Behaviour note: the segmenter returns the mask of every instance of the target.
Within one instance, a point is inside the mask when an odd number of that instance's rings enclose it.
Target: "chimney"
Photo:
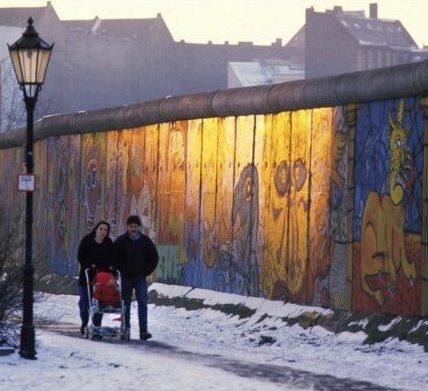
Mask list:
[[[278,47],[282,46],[282,39],[280,38],[276,38],[276,41],[272,43],[272,46],[280,46]]]
[[[369,6],[369,18],[376,19],[378,19],[378,4],[376,3],[370,3]]]

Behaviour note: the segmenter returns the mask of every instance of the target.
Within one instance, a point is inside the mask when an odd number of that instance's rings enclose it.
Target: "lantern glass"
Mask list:
[[[24,80],[22,67],[21,65],[20,58],[18,50],[10,50],[10,54],[12,63],[15,73],[18,84],[23,84],[23,78]]]
[[[14,49],[10,50],[11,57],[17,80],[19,84],[27,85],[30,84],[36,84],[40,85],[44,83],[47,69],[51,53],[51,50],[37,48],[39,49]]]

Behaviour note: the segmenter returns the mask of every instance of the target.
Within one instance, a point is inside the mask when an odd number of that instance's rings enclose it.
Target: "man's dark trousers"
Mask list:
[[[125,309],[125,327],[130,329],[130,310],[132,294],[134,288],[138,305],[138,313],[140,332],[147,332],[148,292],[148,288],[147,281],[145,276],[141,276],[136,278],[128,278],[122,275],[122,297],[124,301]]]

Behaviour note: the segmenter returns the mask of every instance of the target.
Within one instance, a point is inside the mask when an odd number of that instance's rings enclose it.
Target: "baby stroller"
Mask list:
[[[89,284],[89,273],[90,269],[85,269],[86,280],[88,281],[87,286],[89,302],[89,323],[85,333],[85,337],[91,339],[100,339],[103,337],[117,337],[123,340],[129,340],[129,335],[125,331],[125,310],[124,303],[121,297],[121,276],[118,270],[116,278],[112,273],[103,271],[97,271],[93,281]],[[101,324],[102,314],[117,314],[120,318],[120,326],[114,327],[103,327],[95,324],[94,319],[98,319]]]

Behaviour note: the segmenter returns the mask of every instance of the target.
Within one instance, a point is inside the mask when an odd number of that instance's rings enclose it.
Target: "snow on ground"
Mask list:
[[[347,332],[335,335],[318,326],[306,330],[297,325],[287,326],[279,318],[271,317],[260,321],[260,314],[243,319],[210,309],[188,311],[181,308],[157,306],[150,304],[149,309],[149,327],[155,341],[161,344],[169,345],[200,356],[219,355],[220,359],[230,359],[248,363],[274,364],[342,378],[370,381],[383,386],[412,390],[428,390],[428,353],[424,353],[422,347],[397,340],[389,340],[381,344],[363,345],[366,334]],[[37,329],[37,361],[24,360],[16,354],[0,358],[0,389],[12,388],[16,391],[28,389],[45,391],[53,389],[72,390],[84,386],[88,390],[110,389],[123,390],[141,389],[147,386],[162,390],[267,390],[286,389],[281,385],[253,378],[249,379],[204,364],[204,360],[189,360],[147,349],[143,345],[133,346],[122,343],[111,344],[68,337]],[[78,296],[50,295],[44,294],[39,296],[35,306],[36,317],[74,324],[75,330],[79,324],[77,305]],[[138,330],[136,303],[132,305],[132,331],[131,338],[136,339]],[[213,302],[226,301],[225,296],[216,292],[204,291],[205,298]],[[273,302],[274,311],[282,316],[284,311],[293,311],[297,313],[304,309],[295,306],[282,310]],[[183,295],[189,292],[180,287],[171,287],[171,294]],[[252,298],[255,307],[259,309],[270,305]],[[104,319],[103,324],[115,323],[110,319]],[[232,302],[236,304],[237,298],[227,297]],[[313,311],[326,311],[314,306]]]
[[[60,389],[64,391],[75,391],[80,388],[86,390],[140,390],[148,388],[155,390],[263,390],[279,390],[278,386],[261,381],[248,380],[215,368],[206,371],[204,365],[194,361],[178,360],[174,357],[170,358],[164,355],[143,352],[127,347],[86,340],[77,340],[73,338],[47,332],[38,332],[37,361],[25,360],[16,355],[4,357],[0,357],[0,390],[12,389],[16,391],[27,390],[40,390],[47,391]]]

